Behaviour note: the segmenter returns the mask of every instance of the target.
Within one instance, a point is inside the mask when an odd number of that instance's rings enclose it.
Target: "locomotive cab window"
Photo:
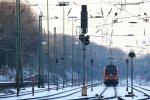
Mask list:
[[[116,69],[106,69],[106,73],[105,71],[106,75],[116,75],[117,74]]]

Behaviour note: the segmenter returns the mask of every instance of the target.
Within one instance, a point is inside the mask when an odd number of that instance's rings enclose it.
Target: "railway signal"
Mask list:
[[[87,45],[91,42],[89,40],[89,36],[88,34],[85,38],[84,44]]]
[[[85,36],[84,35],[80,35],[79,38],[84,45],[89,45],[90,41],[89,40],[89,35]]]
[[[131,52],[127,55],[131,58],[131,94],[133,94],[133,58],[135,57],[135,53],[133,51],[129,51]]]
[[[81,18],[81,23],[82,35],[79,36],[79,38],[84,45],[88,45],[90,43],[89,39],[89,35],[85,36],[86,32],[87,34],[88,24],[88,19],[87,15],[88,17],[87,6],[86,5],[82,5]]]
[[[86,76],[85,78],[86,72],[85,73],[86,70],[86,66],[85,62],[86,54],[85,55],[86,45],[90,44],[89,43],[89,36],[87,35],[86,37],[85,35],[87,32],[88,25],[88,21],[86,20],[88,20],[87,15],[88,17],[87,6],[88,5],[82,5],[81,18],[81,31],[82,29],[81,33],[82,33],[79,37],[79,38],[81,41],[83,45],[82,44],[83,56],[83,83],[82,92],[82,96],[87,96],[87,87],[85,86]]]
[[[87,31],[88,19],[87,14],[88,16],[87,7],[86,5],[82,5],[81,18],[81,23],[82,33],[85,34],[87,33]]]
[[[80,39],[83,44],[84,40],[85,36],[83,35],[79,35],[79,41]]]

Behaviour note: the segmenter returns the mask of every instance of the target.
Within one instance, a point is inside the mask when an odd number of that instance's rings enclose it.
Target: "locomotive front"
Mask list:
[[[118,83],[118,75],[119,77],[118,68],[114,65],[108,65],[104,67],[104,83],[106,86],[111,85],[116,86]]]

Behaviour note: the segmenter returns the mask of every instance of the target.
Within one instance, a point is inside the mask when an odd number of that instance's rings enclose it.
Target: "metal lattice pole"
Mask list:
[[[43,78],[42,76],[44,76],[40,74],[43,74],[43,46],[42,42],[43,44],[42,40],[43,42],[42,29],[42,15],[40,15],[39,18],[39,71],[38,84],[38,88],[40,88],[41,84],[43,88],[44,87],[44,83]]]
[[[16,82],[17,92],[17,96],[19,96],[20,84],[20,69],[21,61],[20,56],[20,52],[21,46],[20,48],[21,44],[20,29],[20,0],[16,0],[16,17],[17,21],[16,19],[17,28],[16,41],[16,48],[17,46],[16,50],[17,48],[16,53]]]
[[[60,3],[56,6],[63,6],[63,60],[62,58],[63,62],[63,87],[64,89],[65,80],[68,80],[66,79],[65,79],[65,75],[66,61],[66,42],[65,29],[65,12],[64,7],[69,5],[69,2],[58,2]]]
[[[72,19],[78,18],[75,16],[71,16],[67,18],[71,18],[72,20],[72,87],[74,83],[74,77],[75,79],[74,75],[75,77],[74,73],[75,69],[74,71],[75,67],[74,56],[74,35],[73,37],[74,33],[74,21],[73,23],[74,20]]]
[[[50,48],[49,41],[50,43],[49,39],[49,35],[50,37],[49,33],[50,35],[49,30],[49,5],[48,7],[49,3],[48,0],[47,1],[47,26],[48,40],[48,92],[50,88],[49,86],[50,80],[50,76],[49,78],[50,74],[49,76],[50,70]]]
[[[56,28],[54,26],[54,60],[56,59],[56,50],[55,52],[56,46],[56,36],[55,38],[56,34]],[[56,73],[57,68],[56,67],[56,63],[54,62],[54,81],[54,85],[58,83],[56,82],[55,81],[57,81],[57,77],[56,79],[57,76],[56,75],[57,71]]]
[[[58,64],[57,55],[57,42],[56,31],[56,27],[54,27],[54,61],[55,59],[54,66],[55,70],[56,68],[56,72],[55,75],[56,79],[57,91],[58,89],[58,69],[57,62]]]

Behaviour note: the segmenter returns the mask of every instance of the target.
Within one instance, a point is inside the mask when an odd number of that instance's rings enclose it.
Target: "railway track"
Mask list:
[[[150,91],[150,89],[147,89],[140,86],[134,85],[132,86],[137,87],[147,91]]]
[[[141,100],[149,100],[150,98],[149,90],[150,91],[149,89],[146,89],[142,87],[134,85],[132,86],[134,86],[133,89],[133,90],[137,91],[141,93],[146,97],[142,99],[138,99]],[[123,83],[121,83],[125,85],[127,84]],[[130,84],[129,87],[131,87]]]
[[[14,94],[10,94],[0,95],[0,99],[14,97],[16,97],[16,93]],[[32,91],[21,91],[19,95],[19,96],[30,95],[31,94],[32,96]],[[34,90],[34,93],[38,93],[47,91],[47,88],[45,88],[38,90]],[[52,87],[54,88],[50,88],[50,90],[56,90],[56,87]],[[59,87],[60,90],[62,87]]]
[[[99,93],[98,100],[103,100],[108,99],[108,100],[116,98],[118,98],[117,93],[116,87],[114,86],[115,87],[110,87],[106,86],[100,94]],[[110,88],[112,90],[111,88],[113,88],[114,92],[114,95],[109,97],[107,97],[103,94],[106,93],[106,91],[111,91],[107,89],[109,89]]]
[[[81,91],[81,87],[79,88],[77,88],[69,90],[62,92],[61,92],[54,94],[46,96],[39,97],[33,98],[29,98],[27,99],[37,100],[38,99],[39,100],[48,99],[52,100],[50,99],[55,99],[62,98],[72,95]],[[68,91],[69,93],[67,93]],[[70,91],[71,91],[72,92],[70,92]]]
[[[81,87],[76,87],[78,88],[71,89],[61,92],[52,94],[45,96],[38,97],[28,98],[26,99],[38,100],[36,99],[41,100],[46,99],[53,100],[61,98],[62,99],[66,97],[70,96],[79,92],[81,92]],[[97,83],[92,86],[94,87],[100,85]],[[91,86],[92,85],[88,85],[87,88],[90,88]],[[86,98],[80,98],[82,99],[86,99]],[[88,99],[90,98],[87,98],[87,100]],[[70,99],[70,98],[69,97],[69,99]]]
[[[144,96],[147,96],[147,99],[150,99],[150,94],[148,93],[150,90],[148,89],[146,89],[142,87],[134,85],[134,88],[133,89],[144,94]],[[136,87],[136,88],[135,89],[135,87]],[[138,90],[138,88],[139,88],[139,89]],[[141,91],[141,89],[142,89],[142,90]]]
[[[102,96],[105,91],[107,90],[108,86],[106,86],[102,92],[100,94],[98,98],[99,99],[104,97]]]
[[[16,93],[12,94],[10,94],[0,95],[0,99],[5,98],[16,97]],[[31,94],[32,96],[32,91],[21,91],[19,95],[19,96],[30,95]],[[38,93],[47,91],[47,88],[43,88],[39,90],[34,90],[34,93]],[[49,89],[51,90],[56,90],[56,87],[52,87],[52,88]],[[63,87],[61,86],[59,86],[58,89],[62,89]],[[70,86],[66,86],[63,88],[66,88]]]
[[[37,100],[38,98],[38,100],[42,99],[40,100],[45,99],[55,99],[62,98],[72,95],[76,93],[81,92],[81,86],[79,87],[70,89],[62,92],[58,92],[53,94],[48,94],[50,95],[38,97],[26,98],[27,99]],[[9,98],[15,97],[16,99],[16,94],[14,95],[2,95],[1,94],[0,99]],[[20,93],[20,96],[32,95],[32,92],[31,91],[28,91]],[[34,92],[35,93],[41,93],[47,91],[47,88],[43,88],[45,89],[41,89]],[[100,85],[97,83],[92,86],[95,86]],[[52,88],[50,89],[56,89],[56,87]],[[86,86],[89,87],[91,87],[91,85]],[[60,86],[59,88],[61,88]]]
[[[150,95],[148,93],[144,92],[139,89],[135,88],[132,88],[135,90],[139,92],[145,94],[143,95],[147,97],[141,100],[146,100],[150,99]]]

